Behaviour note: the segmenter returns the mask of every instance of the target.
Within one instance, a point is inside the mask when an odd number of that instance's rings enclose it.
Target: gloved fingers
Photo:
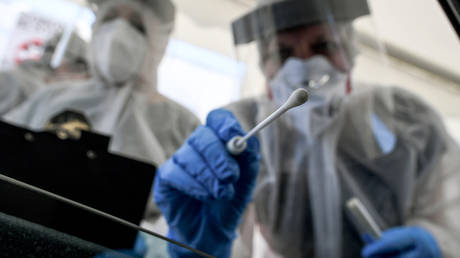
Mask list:
[[[204,162],[213,174],[223,183],[234,183],[239,177],[239,167],[237,162],[227,151],[225,145],[219,137],[218,137],[213,129],[206,126],[199,126],[190,137],[187,142],[201,157]]]
[[[235,185],[235,193],[234,204],[246,204],[250,199],[253,188],[258,171],[260,158],[259,143],[256,137],[254,136],[248,139],[246,149],[240,154],[234,157],[238,162],[240,170],[240,176],[238,181]],[[235,136],[239,135],[241,136],[245,134],[245,133],[232,112],[224,109],[218,109],[209,113],[206,124],[217,133],[217,135],[222,141],[227,142]],[[235,207],[244,208],[245,205],[235,205]]]
[[[186,228],[183,224],[198,219],[197,215],[204,202],[212,198],[207,190],[202,187],[198,182],[187,173],[183,171],[181,167],[174,163],[173,159],[171,158],[162,166],[158,169],[154,183],[154,196],[155,202],[167,221],[169,226],[172,227]]]
[[[194,149],[189,142],[185,144],[175,153],[173,158],[176,164],[178,165],[187,173],[210,194],[211,198],[229,200],[233,198],[234,194],[234,189],[232,184],[221,180],[216,176],[221,172],[217,171],[213,172],[210,164],[204,160],[204,157],[215,158],[215,160],[209,162],[214,162],[223,163],[227,162],[224,157],[216,157],[215,153],[209,153],[209,150],[202,150],[201,154]],[[214,170],[219,168],[224,169],[225,165],[214,165]],[[240,170],[236,165],[236,168],[228,168],[226,169]],[[231,172],[223,171],[229,173]]]
[[[399,258],[428,258],[428,257],[424,255],[419,253],[419,251],[415,248],[406,251],[394,256],[394,257]]]
[[[225,143],[226,143],[235,136],[241,136],[245,135],[245,132],[232,112],[224,109],[217,109],[212,111],[208,114],[206,124],[217,133],[217,136]],[[239,155],[235,157],[238,161],[244,160],[245,164],[260,160],[259,148],[259,140],[254,136],[249,138],[247,142],[247,146],[245,151]]]
[[[442,257],[442,253],[437,241],[434,237],[429,231],[422,227],[417,226],[405,227],[410,233],[412,237],[411,237],[417,245],[416,249],[418,257],[429,257],[438,258]]]
[[[235,158],[238,160],[244,159],[248,162],[259,162],[261,158],[260,155],[260,145],[258,140],[257,137],[253,136],[248,139],[247,144],[246,150]]]
[[[399,257],[403,258],[416,257],[430,257],[435,258],[442,257],[441,251],[434,237],[426,230],[421,227],[396,227],[388,230],[384,232],[379,240],[365,247],[362,252],[363,257],[373,257],[377,255],[383,255],[391,257]]]
[[[157,170],[157,174],[155,180],[154,192],[155,202],[158,204],[165,203],[167,204],[179,197],[190,196],[198,200],[205,201],[211,199],[209,191],[198,182],[171,158],[167,161]]]
[[[385,240],[380,240],[376,241],[369,245],[368,245],[363,249],[362,254],[363,257],[373,257],[381,255],[388,255],[401,252],[406,250],[412,247],[408,246],[405,246],[405,247],[398,245],[398,243],[390,239],[383,239]]]
[[[210,112],[207,117],[206,125],[215,131],[218,137],[225,143],[226,143],[235,136],[243,136],[246,134],[245,132],[232,112],[224,109],[217,109]],[[245,152],[253,154],[259,153],[259,143],[256,137],[251,137],[247,142],[247,146]],[[241,154],[236,157],[243,155]]]
[[[365,233],[361,235],[361,238],[364,243],[369,244],[373,243],[375,241],[373,237],[368,233]]]
[[[232,112],[224,109],[217,109],[210,112],[207,117],[206,121],[206,125],[212,129],[222,141],[226,143],[233,137],[238,135],[242,137],[245,133],[241,126]]]
[[[236,224],[228,223],[227,224],[230,228],[237,227],[238,221],[239,223],[239,218],[244,211],[247,205],[252,199],[252,193],[255,187],[257,175],[258,175],[259,165],[260,156],[258,150],[258,142],[256,138],[249,138],[247,150],[246,150],[235,158],[239,161],[241,171],[239,180],[234,184],[235,193],[234,197],[231,201],[231,205],[232,209],[222,215],[222,221],[232,221]]]
[[[395,253],[407,250],[414,247],[413,239],[409,233],[405,228],[393,228],[386,231],[382,234],[381,238],[368,245],[363,249],[362,254],[365,257],[372,257],[376,255]]]

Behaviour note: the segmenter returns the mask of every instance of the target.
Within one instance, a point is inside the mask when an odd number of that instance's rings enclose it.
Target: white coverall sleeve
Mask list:
[[[42,104],[47,102],[51,99],[52,95],[50,91],[43,90],[36,93],[31,98],[24,102],[20,105],[4,115],[3,119],[7,122],[18,126],[27,127],[33,129],[40,129],[40,126],[36,125],[39,123],[40,118],[41,117],[37,115],[41,113],[41,108],[47,105]]]

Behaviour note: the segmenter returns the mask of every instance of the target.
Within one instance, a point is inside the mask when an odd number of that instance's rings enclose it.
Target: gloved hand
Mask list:
[[[362,257],[367,258],[387,257],[410,258],[438,258],[442,257],[441,251],[436,241],[430,233],[421,227],[397,227],[388,230],[383,233],[380,239],[369,244],[362,250]]]
[[[226,142],[236,135],[244,135],[242,128],[232,113],[226,110],[220,109],[211,112],[207,117],[206,126],[198,127],[183,146],[162,166],[157,171],[154,186],[154,195],[155,201],[169,225],[168,237],[217,257],[229,257],[231,253],[231,248],[241,216],[251,198],[259,166],[259,144],[255,136],[248,140],[246,150],[238,156],[233,156],[228,153],[225,146]],[[167,249],[172,257],[193,257],[194,255],[188,250],[169,244]]]

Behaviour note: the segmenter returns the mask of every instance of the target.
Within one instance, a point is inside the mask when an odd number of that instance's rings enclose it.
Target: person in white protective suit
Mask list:
[[[51,60],[62,34],[57,34],[49,40],[45,42],[43,56],[38,60],[27,60],[21,63],[15,68],[10,70],[4,71],[0,73],[0,116],[5,114],[18,106],[29,98],[37,91],[44,88],[49,84],[56,83],[66,80],[87,79],[89,75],[86,53],[87,49],[87,43],[76,34],[72,33],[66,49],[65,49],[61,63],[57,68],[51,68]]]
[[[200,122],[193,114],[178,104],[157,92],[157,70],[166,48],[173,27],[175,10],[173,4],[168,0],[133,1],[129,0],[111,0],[109,1],[97,1],[98,6],[92,39],[89,45],[90,66],[93,76],[88,81],[67,82],[65,86],[61,85],[44,90],[34,96],[21,106],[4,116],[7,122],[35,129],[43,129],[53,117],[67,110],[71,110],[83,114],[91,126],[93,131],[110,136],[109,151],[159,166],[176,151]],[[149,199],[145,221],[154,222],[160,215],[151,198]]]
[[[110,150],[150,163],[162,164],[182,143],[193,129],[199,124],[199,120],[186,109],[157,92],[156,88],[158,67],[165,51],[173,25],[175,9],[170,0],[150,1],[106,0],[108,1],[95,1],[98,5],[92,39],[89,45],[89,57],[93,78],[84,82],[68,82],[67,87],[53,87],[36,95],[22,106],[6,115],[6,121],[36,129],[42,129],[53,116],[67,109],[80,111],[87,117],[94,131],[112,136]]]
[[[437,112],[416,96],[399,88],[370,86],[366,90],[351,92],[354,85],[350,79],[356,53],[351,22],[356,18],[370,13],[366,0],[285,0],[261,0],[256,8],[232,23],[234,41],[238,48],[256,43],[260,59],[260,66],[267,82],[267,95],[247,99],[228,105],[246,130],[251,129],[279,107],[296,88],[303,87],[311,93],[307,103],[288,112],[258,134],[261,146],[262,162],[252,203],[246,211],[233,252],[233,257],[249,257],[257,253],[271,257],[457,257],[459,252],[460,233],[456,218],[458,214],[458,175],[460,168],[458,148],[447,133]],[[353,197],[358,198],[364,204],[383,233],[380,238],[370,238],[352,215],[347,212],[345,203]],[[261,235],[264,241],[257,241],[257,235]],[[266,246],[261,250],[260,242]]]

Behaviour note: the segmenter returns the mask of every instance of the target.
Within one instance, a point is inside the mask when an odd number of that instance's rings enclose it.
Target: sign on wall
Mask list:
[[[35,60],[40,58],[43,52],[43,44],[49,39],[57,33],[61,32],[64,28],[64,24],[57,22],[53,20],[34,13],[20,13],[15,26],[10,34],[1,65],[3,69],[11,68],[25,60],[35,59]]]

